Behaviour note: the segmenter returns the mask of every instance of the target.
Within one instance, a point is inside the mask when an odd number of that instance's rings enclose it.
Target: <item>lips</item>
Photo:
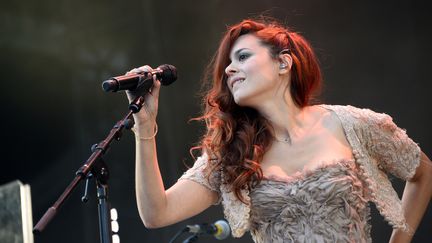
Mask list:
[[[231,88],[233,88],[235,83],[240,83],[244,81],[245,79],[246,78],[239,77],[231,79],[229,83]]]

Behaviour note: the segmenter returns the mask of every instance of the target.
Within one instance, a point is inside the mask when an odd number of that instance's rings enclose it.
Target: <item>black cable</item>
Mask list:
[[[178,237],[184,233],[189,231],[189,229],[190,228],[186,227],[176,233],[173,238],[169,241],[169,243],[173,243]]]
[[[198,233],[194,234],[189,237],[182,242],[184,243],[192,243],[197,241],[198,239],[198,234],[196,234]]]

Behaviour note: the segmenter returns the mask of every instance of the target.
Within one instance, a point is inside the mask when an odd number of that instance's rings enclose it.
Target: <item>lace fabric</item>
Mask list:
[[[393,227],[408,230],[408,226],[405,221],[401,202],[387,177],[386,172],[405,180],[412,178],[420,162],[420,147],[407,136],[405,131],[394,124],[390,116],[374,112],[368,109],[361,109],[351,106],[320,105],[324,108],[334,112],[339,119],[354,155],[355,162],[358,168],[358,176],[363,185],[364,197],[373,202],[384,217]],[[198,158],[193,167],[188,170],[180,179],[189,179],[219,193],[224,210],[224,214],[232,229],[232,236],[240,237],[251,228],[251,199],[249,190],[243,190],[242,194],[247,203],[243,203],[235,197],[234,193],[223,182],[223,175],[219,172],[214,172],[209,181],[204,177],[208,161],[206,154]]]
[[[370,193],[371,201],[374,202],[381,215],[395,228],[399,228],[405,231],[410,231],[409,227],[406,223],[401,201],[388,178],[386,173],[390,173],[402,179],[407,180],[411,178],[415,173],[416,169],[420,163],[420,149],[418,145],[409,138],[404,130],[396,126],[389,115],[377,113],[369,109],[361,109],[351,106],[338,106],[320,105],[324,108],[334,111],[337,116],[340,120],[345,132],[348,141],[352,148],[355,159],[360,168],[361,176],[366,183],[368,192]]]
[[[212,191],[217,192],[219,196],[219,200],[214,204],[216,205],[220,204],[222,198],[221,197],[220,184],[221,186],[221,174],[216,172],[211,174],[209,180],[206,177],[206,170],[209,169],[208,164],[208,154],[203,154],[202,156],[198,157],[193,166],[186,171],[178,180],[188,179],[197,183],[203,186]]]

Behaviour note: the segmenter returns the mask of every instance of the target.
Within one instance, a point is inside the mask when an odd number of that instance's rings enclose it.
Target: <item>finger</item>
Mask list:
[[[135,69],[129,70],[127,73],[126,71],[126,75],[140,73],[141,71],[137,68],[133,68]]]
[[[154,75],[154,81],[153,86],[151,92],[151,93],[157,100],[159,97],[160,90],[161,84],[161,83],[155,76],[157,75]]]
[[[153,71],[153,67],[152,69],[149,65],[145,65],[137,68],[134,68],[126,73],[126,75],[131,74],[135,74],[147,72],[151,72]]]
[[[140,73],[147,72],[145,73],[152,72],[153,70],[153,68],[148,65],[143,65],[145,66],[142,66],[138,68],[136,69],[138,69]]]

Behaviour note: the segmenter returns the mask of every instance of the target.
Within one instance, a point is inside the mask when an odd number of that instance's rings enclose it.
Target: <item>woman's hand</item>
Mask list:
[[[129,102],[132,102],[136,97],[140,96],[144,96],[144,103],[142,108],[139,112],[134,114],[135,126],[136,132],[144,136],[151,135],[154,131],[158,109],[158,101],[161,83],[157,79],[156,75],[153,75],[153,85],[149,92],[145,90],[138,88],[132,91],[127,90],[126,92]],[[147,72],[148,74],[154,70],[150,66],[146,65],[141,67],[133,69],[126,73],[126,74]]]

